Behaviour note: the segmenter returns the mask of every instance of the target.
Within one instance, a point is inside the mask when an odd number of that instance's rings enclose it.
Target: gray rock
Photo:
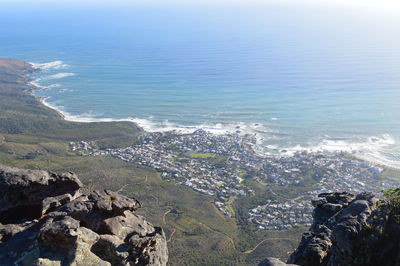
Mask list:
[[[45,171],[24,170],[15,168],[0,166],[0,222],[5,223],[20,223],[26,220],[30,220],[40,218],[43,214],[73,198],[73,195],[83,186],[74,173],[57,174]]]
[[[48,219],[40,229],[38,236],[38,241],[41,249],[47,252],[52,252],[60,254],[67,254],[68,257],[74,254],[70,254],[76,249],[76,244],[78,237],[78,229],[80,225],[79,221],[72,218],[68,216],[58,216],[60,217],[52,218]]]
[[[3,194],[0,209],[0,219],[4,224],[0,224],[0,265],[93,265],[166,265],[168,260],[168,251],[165,236],[161,228],[153,226],[142,217],[133,213],[141,206],[138,201],[108,190],[102,191],[94,191],[86,195],[81,195],[79,189],[82,185],[75,175],[71,173],[60,175],[43,171],[20,170],[13,168],[0,167],[0,190]],[[12,213],[18,210],[26,210],[34,204],[36,215],[24,211],[17,216]],[[23,201],[24,197],[30,200],[29,204]],[[8,215],[14,215],[11,219]]]
[[[342,205],[340,204],[328,203],[326,203],[320,206],[320,207],[329,211],[335,213],[341,210],[342,209]]]
[[[130,254],[129,250],[130,246],[126,244],[126,243],[116,236],[112,235],[101,235],[99,240],[92,247],[92,252],[93,252],[103,259],[110,262],[113,265],[124,265],[128,264]]]
[[[160,227],[156,227],[154,232],[149,233],[145,236],[141,236],[137,234],[132,235],[132,237],[128,239],[129,244],[133,247],[131,251],[135,256],[134,264],[141,265],[162,265],[162,258],[168,255],[168,251],[167,246],[165,242],[159,240],[165,239],[165,235],[163,231]]]
[[[14,235],[24,230],[26,228],[22,225],[9,224],[5,225],[4,225],[0,224],[0,242],[2,242],[6,241]]]
[[[355,197],[348,193],[345,192],[341,193],[324,193],[317,196],[320,197],[312,202],[315,207],[314,214],[314,222],[309,231],[303,234],[302,240],[295,252],[290,255],[288,262],[300,265],[309,266],[317,266],[321,265],[334,266],[349,266],[400,265],[400,218],[396,220],[397,215],[392,214],[386,202],[381,201],[370,193],[361,193]]]
[[[313,200],[311,202],[314,207],[319,207],[328,202],[327,201],[325,198],[321,198],[319,197],[315,199],[311,199]]]

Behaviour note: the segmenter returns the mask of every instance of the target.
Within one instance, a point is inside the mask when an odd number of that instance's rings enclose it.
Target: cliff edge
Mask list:
[[[371,193],[362,193],[356,196],[346,192],[340,193],[323,193],[311,202],[315,208],[313,214],[314,221],[308,232],[304,233],[297,249],[292,253],[287,262],[291,265],[318,266],[373,266],[400,265],[400,212],[393,206],[393,202],[381,200]],[[273,258],[268,258],[259,265],[289,265]]]
[[[82,184],[75,174],[71,173],[59,174],[45,171],[31,170],[24,170],[0,166],[0,265],[167,265],[168,253],[165,236],[162,229],[154,226],[134,212],[141,205],[138,201],[108,190],[100,191],[82,192]]]

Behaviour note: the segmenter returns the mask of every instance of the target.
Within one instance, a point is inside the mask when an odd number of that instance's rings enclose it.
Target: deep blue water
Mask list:
[[[208,128],[216,132],[233,131],[256,133],[263,139],[260,144],[268,152],[292,151],[311,147],[328,150],[354,150],[383,162],[399,165],[400,155],[400,29],[400,19],[377,12],[330,6],[260,4],[254,5],[149,5],[139,4],[121,7],[87,6],[79,7],[0,4],[0,56],[21,59],[36,63],[62,61],[63,65],[43,71],[38,83],[52,88],[36,94],[50,97],[46,101],[64,111],[68,118],[77,120],[114,119],[131,118],[149,130]]]

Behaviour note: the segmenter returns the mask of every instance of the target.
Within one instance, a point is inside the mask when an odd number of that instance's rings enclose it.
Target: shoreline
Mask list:
[[[155,123],[145,119],[135,118],[131,117],[119,119],[111,118],[100,118],[86,117],[77,115],[73,115],[64,110],[60,107],[45,101],[51,97],[42,97],[36,96],[34,92],[38,90],[44,90],[47,88],[36,83],[37,79],[30,78],[27,82],[31,88],[31,95],[39,101],[44,106],[54,111],[65,121],[80,123],[99,123],[122,122],[130,122],[142,130],[147,133],[152,133],[156,132],[176,134],[180,135],[187,134],[192,134],[197,130],[203,130],[212,134],[219,135],[237,134],[242,137],[246,135],[254,135],[257,141],[254,145],[254,151],[261,156],[268,157],[268,156],[289,157],[298,152],[304,152],[327,155],[332,154],[344,153],[371,164],[389,168],[400,169],[400,163],[391,162],[390,159],[375,157],[369,154],[362,154],[354,150],[349,149],[325,150],[322,148],[316,149],[319,145],[307,147],[299,145],[294,146],[289,149],[282,148],[281,151],[274,149],[273,153],[264,151],[269,145],[260,146],[265,138],[254,132],[250,133],[242,132],[244,123],[239,123],[236,125],[232,125],[230,130],[223,129],[221,124],[217,124],[213,126],[203,124],[194,126],[180,126],[171,124],[167,125],[163,128]],[[54,61],[54,62],[39,64],[31,63],[27,63],[30,68],[28,71],[28,77],[33,73],[42,73],[55,65],[56,68],[68,66],[61,61]],[[257,145],[261,147],[256,148]]]
[[[210,133],[218,135],[232,134],[245,135],[257,135],[257,139],[258,138],[262,139],[262,137],[253,132],[249,132],[243,128],[248,127],[243,122],[239,122],[236,124],[230,124],[231,129],[224,128],[222,124],[218,123],[214,125],[208,125],[204,124],[189,126],[183,126],[175,125],[171,123],[163,128],[157,126],[157,124],[146,119],[130,117],[124,118],[100,118],[86,117],[79,115],[73,115],[65,111],[60,107],[56,105],[52,104],[47,101],[45,101],[51,97],[44,97],[36,96],[33,92],[32,96],[39,100],[41,104],[55,111],[66,121],[82,123],[114,122],[128,122],[133,123],[142,129],[147,132],[157,132],[183,134],[191,134],[197,130],[204,130]],[[36,88],[38,88],[33,90],[43,90],[40,86],[30,83],[30,85]]]
[[[46,100],[47,97],[39,97],[35,96],[43,105],[51,109],[59,114],[64,120],[72,122],[85,123],[96,123],[100,122],[104,123],[115,122],[128,122],[133,123],[147,133],[153,133],[157,132],[164,133],[169,133],[181,135],[186,134],[193,134],[197,130],[201,130],[201,128],[192,130],[192,132],[178,132],[177,130],[157,131],[149,131],[144,128],[139,124],[129,119],[114,119],[108,118],[100,119],[97,121],[93,120],[77,119],[72,119],[70,115],[65,114],[65,112],[50,104]],[[356,152],[340,151],[341,150],[329,152],[331,154],[327,154],[328,152],[322,150],[318,151],[311,151],[311,152],[306,149],[300,150],[293,153],[289,153],[285,155],[281,153],[276,155],[267,154],[265,153],[253,148],[254,151],[260,156],[264,156],[290,157],[299,152],[307,152],[311,154],[318,154],[331,155],[343,153],[354,157],[358,159],[374,165],[396,169],[400,169],[400,165],[393,165],[389,162],[383,163],[371,156],[366,154],[360,154]],[[229,134],[231,133],[227,132],[220,135]],[[252,145],[257,145],[256,143]],[[213,132],[209,132],[213,134]]]

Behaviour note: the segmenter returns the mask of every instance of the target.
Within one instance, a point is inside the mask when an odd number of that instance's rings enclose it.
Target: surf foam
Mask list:
[[[37,78],[39,79],[34,79],[34,80],[29,82],[30,84],[39,90],[44,90],[49,88],[47,87],[42,85],[38,82],[42,79]]]
[[[393,136],[387,134],[383,134],[379,136],[359,137],[346,140],[324,139],[317,144],[308,146],[300,145],[284,148],[280,148],[280,156],[290,156],[297,152],[301,152],[304,151],[314,153],[333,153],[344,152],[352,154],[358,158],[375,163],[384,165],[396,168],[400,168],[400,161],[396,159],[394,151],[398,150],[398,144]],[[396,155],[400,156],[400,154]]]
[[[66,68],[69,66],[62,61],[58,60],[55,61],[44,63],[30,63],[33,67],[33,68],[37,69],[44,70],[61,69]]]
[[[65,120],[71,121],[88,123],[93,122],[106,122],[119,121],[132,122],[137,124],[145,130],[149,132],[165,132],[174,131],[183,134],[190,134],[197,130],[201,129],[211,133],[219,135],[222,134],[229,134],[233,133],[242,134],[256,134],[258,135],[268,133],[274,133],[271,129],[257,123],[246,123],[242,122],[226,124],[218,123],[205,123],[198,125],[189,125],[185,126],[174,123],[167,120],[161,122],[153,120],[151,117],[147,119],[145,118],[129,117],[120,119],[99,117],[101,114],[94,114],[91,112],[83,113],[85,114],[75,115],[67,112],[63,106],[53,102],[49,102],[50,97],[41,98],[43,104],[50,108],[51,108],[62,114]]]
[[[43,77],[42,79],[48,79],[46,80],[53,79],[59,79],[67,77],[73,76],[76,74],[72,73],[59,73],[55,74]]]
[[[65,120],[71,121],[88,123],[93,122],[106,122],[119,121],[132,122],[137,124],[145,130],[149,132],[163,132],[172,131],[183,134],[188,134],[200,129],[207,131],[214,134],[228,134],[232,133],[245,134],[252,134],[256,136],[257,142],[257,153],[267,155],[271,155],[290,156],[297,152],[305,151],[316,153],[331,153],[344,152],[351,153],[361,159],[397,168],[400,168],[400,161],[392,159],[396,144],[396,140],[391,136],[387,134],[362,138],[358,138],[342,140],[333,139],[327,136],[315,145],[297,145],[289,147],[283,147],[275,142],[268,144],[268,140],[276,138],[275,131],[259,123],[246,123],[242,122],[234,123],[205,123],[197,125],[191,125],[185,126],[167,121],[155,121],[152,117],[146,118],[129,117],[120,119],[108,118],[101,117],[90,112],[79,115],[74,115],[66,111],[64,107],[56,103],[50,103],[48,98],[42,98],[43,104],[57,111],[63,116]],[[45,86],[39,83],[41,80],[52,79],[58,79],[74,75],[74,73],[56,73],[30,82],[39,89],[46,89],[60,86],[56,84]],[[64,68],[68,66],[61,61],[55,61],[47,63],[39,64],[34,64],[34,66],[45,70]],[[270,117],[272,121],[280,120],[276,117]],[[59,89],[60,93],[67,91],[66,89]]]
[[[349,153],[363,160],[378,164],[400,169],[400,160],[392,159],[388,156],[393,154],[394,147],[397,143],[394,137],[388,134],[384,134],[380,136],[374,136],[363,138],[360,137],[355,140],[345,140],[323,139],[318,144],[309,146],[301,145],[297,145],[286,148],[273,144],[268,144],[269,138],[274,139],[276,131],[270,129],[258,123],[246,123],[242,122],[227,124],[218,123],[214,124],[210,123],[206,123],[192,126],[183,126],[167,121],[160,122],[149,119],[130,117],[121,119],[105,118],[97,117],[101,114],[96,114],[89,112],[79,115],[74,115],[65,111],[64,107],[55,103],[48,103],[49,97],[41,99],[44,105],[57,111],[63,116],[65,120],[71,121],[88,123],[93,122],[111,122],[116,121],[131,122],[135,123],[148,132],[175,132],[181,134],[189,134],[199,129],[215,134],[229,134],[234,133],[255,135],[257,140],[256,152],[261,155],[266,155],[271,156],[275,155],[284,156],[291,156],[297,152],[305,151],[312,153],[333,153],[344,152]],[[265,146],[265,149],[260,148]]]

